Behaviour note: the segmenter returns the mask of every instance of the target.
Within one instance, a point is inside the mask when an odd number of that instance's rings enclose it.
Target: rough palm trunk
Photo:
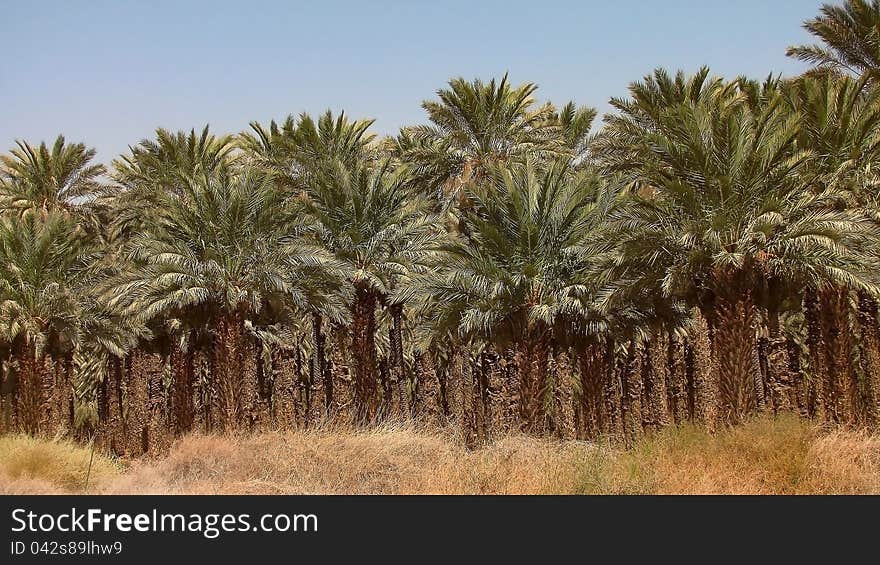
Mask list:
[[[715,429],[718,417],[719,384],[718,379],[718,367],[712,348],[708,323],[699,311],[695,310],[693,314],[690,332],[692,382],[693,394],[693,406],[694,420],[711,430]]]
[[[504,357],[504,352],[492,347],[485,355],[484,377],[485,381],[485,408],[486,412],[485,421],[488,438],[498,437],[507,432],[506,404],[506,381]]]
[[[210,433],[214,427],[214,403],[213,399],[214,389],[213,380],[211,376],[211,371],[213,355],[208,351],[196,350],[189,352],[194,372],[194,385],[193,404],[195,416],[194,425],[204,433]]]
[[[431,423],[440,423],[443,410],[438,377],[433,355],[429,352],[419,352],[415,357],[416,378],[414,384],[414,401],[413,414],[421,419]]]
[[[125,398],[124,410],[126,438],[126,446],[125,451],[127,456],[137,456],[143,454],[148,448],[147,428],[150,412],[148,384],[149,380],[148,365],[143,361],[144,350],[137,348],[128,354],[125,360],[124,370]]]
[[[9,432],[11,428],[11,413],[8,400],[9,396],[7,389],[8,385],[7,372],[5,363],[0,362],[0,436],[1,436]]]
[[[44,388],[47,400],[47,425],[43,432],[46,436],[54,436],[72,432],[74,428],[73,416],[74,406],[73,384],[71,379],[72,363],[72,354],[68,352],[53,362],[49,357],[44,357]]]
[[[170,444],[168,419],[166,409],[167,405],[164,382],[163,383],[164,364],[157,354],[144,355],[143,361],[148,378],[147,386],[148,404],[148,416],[146,430],[146,440],[145,451],[151,454],[160,454],[165,452]]]
[[[323,384],[324,399],[323,400],[325,415],[329,417],[334,411],[334,394],[332,374],[327,363],[326,352],[326,337],[323,331],[323,323],[322,316],[317,313],[312,313],[312,334],[313,356],[310,367],[311,375],[311,382],[316,383],[320,380]]]
[[[475,447],[477,438],[477,431],[475,425],[473,402],[473,379],[471,357],[465,346],[459,346],[454,353],[453,365],[447,389],[447,397],[452,415],[460,434],[460,438],[464,445],[469,448]]]
[[[523,432],[540,434],[545,432],[546,400],[548,389],[547,371],[551,345],[547,331],[543,328],[530,333],[521,340],[517,347],[517,357],[516,361],[519,374],[519,389],[518,393],[521,422],[521,428]]]
[[[106,375],[101,387],[105,414],[102,418],[103,425],[104,443],[109,450],[115,455],[122,456],[125,452],[125,443],[126,433],[124,416],[123,393],[123,360],[118,357],[111,355],[107,363],[108,365]]]
[[[854,369],[850,360],[852,349],[852,337],[849,325],[849,311],[848,294],[845,290],[837,288],[826,288],[820,294],[821,320],[821,331],[825,362],[823,395],[826,417],[836,423],[850,422],[855,420],[858,403],[858,391]]]
[[[43,382],[44,378],[42,373],[44,368],[43,360],[38,357],[35,346],[30,341],[26,341],[15,351],[15,359],[17,366],[17,387],[15,393],[15,406],[17,431],[31,435],[39,435],[43,409],[45,402]]]
[[[553,379],[553,434],[560,439],[575,439],[576,435],[575,420],[575,409],[574,378],[570,357],[567,352],[563,351],[556,355],[555,373]]]
[[[348,330],[342,326],[337,325],[332,328],[330,336],[333,344],[331,348],[330,363],[331,377],[333,381],[335,410],[333,417],[337,420],[343,420],[350,421],[354,399],[353,379],[348,354],[350,350],[350,338]]]
[[[789,346],[788,341],[782,331],[778,312],[772,309],[768,312],[767,323],[768,334],[767,351],[767,368],[770,397],[773,409],[777,412],[788,412],[794,409],[797,404],[794,377],[791,371],[791,361],[789,357]]]
[[[648,360],[645,372],[645,381],[646,395],[650,408],[650,419],[648,423],[653,429],[659,429],[670,424],[669,402],[667,386],[670,379],[668,358],[669,352],[669,335],[663,328],[655,328],[648,344],[647,356]]]
[[[642,412],[644,366],[643,351],[640,345],[635,342],[630,342],[628,349],[625,363],[621,365],[623,390],[622,399],[624,436],[627,443],[630,444],[640,437],[643,431],[643,416]]]
[[[687,384],[687,362],[686,341],[674,333],[669,341],[668,362],[669,370],[669,405],[671,409],[674,422],[678,424],[686,422],[689,418]]]
[[[610,438],[620,441],[624,435],[624,423],[623,401],[624,387],[622,378],[626,361],[624,356],[619,357],[615,354],[616,344],[610,340],[605,344],[605,363],[603,379],[604,410],[605,416],[605,432]]]
[[[605,369],[604,348],[600,344],[586,346],[580,354],[579,374],[581,391],[578,414],[579,439],[596,439],[606,428],[604,400]]]
[[[518,428],[519,414],[519,395],[517,359],[517,351],[511,347],[500,352],[496,374],[498,395],[494,403],[494,413],[496,420],[495,428],[498,434],[504,434]]]
[[[272,350],[271,359],[271,368],[273,375],[272,411],[275,424],[282,429],[291,429],[296,424],[295,388],[297,379],[296,368],[293,357],[288,350],[277,347]]]
[[[185,351],[175,344],[172,350],[170,362],[172,375],[171,392],[171,409],[173,428],[175,435],[182,435],[192,431],[196,417],[195,404],[196,395],[195,386],[195,371],[193,354],[189,351]]]
[[[389,308],[392,323],[389,329],[389,367],[391,379],[396,389],[394,407],[395,416],[406,417],[411,413],[411,404],[409,392],[409,380],[406,375],[404,363],[403,338],[403,304],[392,304]]]
[[[264,349],[261,343],[257,348],[255,359],[258,390],[258,422],[261,427],[275,428],[275,420],[273,411],[274,393],[273,385],[274,375],[272,368],[271,358],[267,361],[266,354],[271,352]]]
[[[241,428],[250,431],[255,431],[259,429],[262,423],[260,419],[261,411],[260,388],[258,371],[260,351],[258,343],[251,337],[240,333],[239,338],[239,344],[236,350],[236,363],[239,368],[240,388],[240,395],[238,399],[238,410],[239,418],[238,423]]]
[[[824,388],[828,379],[825,375],[827,368],[818,293],[809,290],[805,295],[803,305],[804,313],[807,324],[807,341],[810,358],[810,376],[807,395],[807,402],[809,415],[818,420],[826,420],[825,395]]]
[[[242,366],[241,362],[243,334],[243,322],[238,314],[226,314],[218,318],[212,342],[211,361],[212,403],[211,420],[220,432],[228,432],[233,430],[240,417],[240,399],[242,392]]]
[[[357,283],[355,287],[355,297],[352,314],[352,347],[355,359],[354,402],[355,419],[358,424],[365,424],[373,421],[377,413],[379,402],[379,394],[377,376],[377,362],[375,338],[376,326],[375,314],[377,299],[375,292],[363,283]]]
[[[720,398],[722,407],[722,418],[729,423],[738,423],[757,407],[756,388],[756,379],[759,379],[759,368],[756,364],[757,357],[755,349],[757,345],[755,337],[756,308],[747,291],[734,299],[719,298],[715,301],[714,310],[716,322],[713,347],[718,362]]]
[[[877,304],[871,296],[863,291],[859,293],[858,316],[861,337],[860,341],[862,366],[866,381],[866,401],[869,421],[875,428],[880,426],[880,331],[877,320]]]

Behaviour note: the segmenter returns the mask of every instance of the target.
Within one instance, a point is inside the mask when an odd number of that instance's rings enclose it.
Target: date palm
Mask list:
[[[446,235],[432,214],[427,213],[424,201],[409,192],[408,170],[404,167],[392,168],[389,159],[374,165],[364,162],[350,164],[337,160],[326,164],[320,169],[302,204],[312,223],[309,229],[312,238],[341,263],[353,295],[351,304],[351,336],[355,361],[355,399],[356,420],[366,422],[377,416],[380,400],[377,377],[376,328],[376,309],[379,304],[400,304],[407,299],[406,289],[409,278],[424,271],[431,262],[437,242]]]
[[[104,190],[96,203],[100,214],[112,220],[116,237],[123,240],[144,227],[144,220],[163,203],[166,193],[183,194],[190,182],[211,182],[207,179],[225,176],[234,163],[234,149],[233,138],[228,135],[214,135],[206,125],[199,134],[195,130],[174,132],[159,128],[154,139],[145,139],[113,162],[112,177],[115,183]]]
[[[618,242],[619,255],[612,263],[623,281],[629,269],[648,279],[663,296],[680,299],[699,308],[712,327],[719,364],[719,376],[727,418],[734,422],[754,406],[756,298],[769,281],[817,288],[830,283],[856,287],[870,286],[864,254],[858,253],[875,234],[863,215],[828,206],[834,195],[807,192],[805,172],[812,154],[798,148],[799,121],[796,115],[786,110],[780,95],[770,95],[764,104],[755,105],[742,87],[713,80],[694,97],[694,88],[685,87],[686,97],[650,96],[664,102],[643,108],[637,100],[617,105],[622,113],[608,123],[613,142],[603,157],[611,170],[622,170],[645,189],[612,217],[612,235]],[[632,86],[634,94],[653,90],[651,80]],[[694,79],[675,82],[682,85],[706,84],[700,74]],[[628,153],[618,151],[626,142],[634,148]]]
[[[69,215],[56,211],[43,214],[28,213],[3,217],[0,221],[0,340],[11,349],[17,369],[17,385],[15,410],[18,427],[22,432],[53,434],[70,421],[72,406],[72,384],[62,380],[56,381],[56,375],[49,360],[50,353],[59,359],[73,350],[79,340],[79,300],[77,295],[86,266],[87,243],[81,230]]]
[[[255,122],[250,123],[251,131],[240,134],[238,142],[247,155],[261,165],[279,173],[279,178],[284,181],[292,188],[305,189],[314,182],[314,178],[323,163],[334,160],[340,160],[350,165],[371,155],[371,146],[376,136],[368,130],[374,120],[350,120],[343,112],[336,116],[328,110],[316,120],[304,112],[297,118],[289,116],[279,124],[273,120],[267,127]]]
[[[96,151],[81,143],[68,144],[60,134],[50,148],[45,142],[35,146],[20,140],[9,154],[0,156],[0,206],[7,210],[21,210],[36,208],[51,210],[63,208],[67,209],[93,196],[100,188],[100,178],[106,171],[102,165],[93,163]]]
[[[839,195],[836,207],[847,206],[853,211],[864,211],[876,221],[880,218],[877,211],[878,181],[876,173],[880,151],[880,100],[880,96],[867,77],[856,79],[846,76],[823,75],[817,77],[805,76],[794,81],[787,87],[787,100],[800,117],[799,145],[813,150],[816,158],[811,161],[809,172],[813,190],[825,190]],[[827,287],[807,297],[804,310],[811,347],[813,380],[824,389],[867,389],[872,412],[880,414],[880,347],[878,336],[876,296],[862,288],[858,294],[858,313],[862,370],[856,369],[851,361],[852,342],[849,331],[838,332],[838,328],[850,326],[849,294],[845,285]],[[840,418],[832,403],[831,419]],[[876,260],[876,254],[865,248],[864,253]],[[866,385],[858,382],[858,373],[863,373]]]
[[[850,73],[864,77],[875,83],[880,77],[880,0],[845,0],[843,5],[823,4],[819,15],[805,22],[803,27],[810,33],[822,41],[823,45],[807,45],[790,47],[786,53],[790,56],[814,65],[817,71],[828,71]]]
[[[359,163],[372,161],[376,155],[373,145],[375,135],[368,131],[374,120],[351,120],[342,112],[336,116],[329,110],[316,119],[304,113],[295,118],[291,114],[280,124],[272,120],[267,127],[255,122],[250,124],[251,132],[242,133],[237,141],[247,157],[257,166],[275,173],[275,177],[290,194],[316,192],[320,173],[325,167],[338,161],[347,166],[353,166]],[[312,361],[310,365],[310,382],[324,381],[325,408],[331,412],[334,403],[332,377],[329,373],[329,364],[325,353],[327,317],[319,308],[311,311],[312,335]]]
[[[480,180],[494,165],[523,161],[527,156],[534,159],[547,149],[547,142],[553,137],[554,123],[554,109],[550,104],[538,105],[534,96],[537,86],[531,82],[513,86],[505,74],[499,82],[493,79],[487,83],[478,79],[473,81],[457,78],[449,81],[448,88],[437,90],[438,100],[425,101],[422,105],[428,115],[430,124],[405,128],[397,141],[397,150],[403,160],[413,164],[417,175],[425,185],[425,189],[447,197],[455,197],[460,189],[471,180]]]
[[[335,299],[332,263],[320,250],[304,244],[295,236],[297,228],[286,204],[286,195],[274,178],[261,171],[245,170],[220,174],[198,175],[179,186],[179,193],[163,193],[143,232],[133,237],[127,247],[128,262],[107,290],[108,304],[147,322],[173,320],[191,329],[206,329],[212,341],[210,351],[215,387],[215,413],[221,429],[228,429],[237,423],[254,424],[256,385],[244,362],[246,352],[253,350],[248,327],[277,322],[293,311],[310,311],[319,307],[328,312],[341,312],[331,307]]]
[[[544,431],[551,419],[552,386],[547,367],[552,345],[566,340],[566,326],[577,327],[579,332],[587,331],[589,310],[583,274],[589,265],[582,251],[584,240],[599,226],[611,200],[598,176],[588,172],[573,173],[564,161],[544,171],[532,164],[490,169],[485,183],[464,189],[473,206],[472,212],[464,217],[470,235],[469,240],[460,237],[444,247],[440,262],[440,276],[426,282],[426,291],[435,304],[437,331],[453,333],[466,341],[482,341],[494,344],[500,351],[510,347],[516,351],[519,380],[519,408],[523,430]]]

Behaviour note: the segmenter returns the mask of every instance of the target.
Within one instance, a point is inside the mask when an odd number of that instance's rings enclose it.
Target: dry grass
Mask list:
[[[712,435],[693,427],[672,428],[642,441],[629,451],[607,450],[605,455],[584,462],[582,480],[577,491],[586,493],[679,494],[880,494],[880,437],[857,431],[823,431],[797,418],[757,419],[756,421]]]
[[[1,436],[0,441],[0,494],[80,493],[85,491],[87,473],[90,485],[104,485],[118,478],[122,469],[110,459],[96,453],[89,473],[90,449],[65,440],[52,441],[36,439],[25,436]]]
[[[880,493],[880,437],[852,431],[825,432],[796,419],[760,420],[713,435],[691,427],[670,429],[643,440],[628,451],[604,444],[544,441],[521,437],[508,438],[478,451],[466,451],[444,435],[399,426],[369,431],[324,430],[269,433],[251,437],[191,436],[178,441],[166,458],[133,462],[126,470],[104,457],[96,457],[91,479],[96,492],[112,493],[274,494],[279,493],[455,493],[499,494],[576,493],[604,494],[625,493]],[[89,451],[71,444],[15,437],[0,439],[0,492],[78,492],[83,482]]]

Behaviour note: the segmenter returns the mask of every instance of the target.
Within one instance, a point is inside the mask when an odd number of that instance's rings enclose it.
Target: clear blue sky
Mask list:
[[[513,82],[538,82],[540,98],[561,102],[571,99],[606,112],[608,97],[624,95],[628,84],[659,66],[691,71],[707,63],[716,74],[763,77],[770,73],[799,74],[803,65],[784,57],[787,45],[810,41],[800,23],[818,13],[820,0],[622,0],[502,2],[498,1],[357,2],[231,1],[42,1],[0,0],[0,47],[0,152],[10,148],[16,138],[35,142],[53,139],[59,132],[97,148],[105,163],[158,128],[187,129],[208,123],[218,131],[238,132],[252,120],[266,121],[293,113],[345,109],[351,116],[376,118],[377,133],[394,133],[400,126],[424,120],[420,104],[453,76],[490,78],[508,71]]]

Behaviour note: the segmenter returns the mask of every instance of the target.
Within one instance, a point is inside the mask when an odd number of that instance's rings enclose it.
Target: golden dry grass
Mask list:
[[[18,435],[0,437],[0,494],[80,493],[85,490],[87,474],[90,485],[104,485],[115,479],[121,474],[121,467],[107,457],[96,454],[89,472],[89,462],[91,451],[86,447],[64,440],[44,440]]]
[[[880,493],[880,437],[857,431],[824,431],[796,419],[761,419],[712,435],[692,427],[672,428],[645,439],[628,450],[600,443],[558,442],[513,436],[476,451],[466,451],[444,434],[404,427],[388,427],[369,431],[325,430],[266,433],[250,437],[190,436],[177,442],[167,457],[130,462],[127,466],[96,455],[89,492],[124,493],[270,494],[278,493],[387,494],[403,493],[500,494],[576,493],[599,494],[632,493],[748,494],[781,493]],[[89,450],[69,443],[14,437],[0,439],[0,492],[81,492]]]

